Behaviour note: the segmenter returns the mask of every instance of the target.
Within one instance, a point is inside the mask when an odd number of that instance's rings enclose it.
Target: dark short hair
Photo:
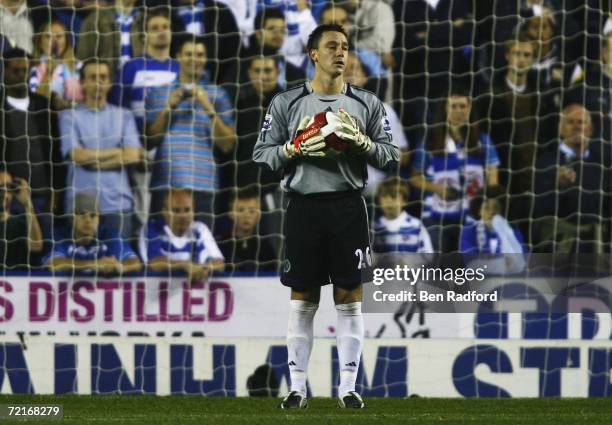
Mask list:
[[[191,34],[184,34],[179,36],[177,40],[174,44],[174,57],[181,51],[185,44],[189,43],[198,44],[202,44],[207,49],[206,41],[205,41],[204,37]]]
[[[317,47],[322,37],[325,32],[339,32],[343,34],[348,40],[348,36],[342,26],[334,23],[330,24],[320,25],[312,31],[308,38],[307,45],[307,53],[309,54],[311,50],[319,48]]]
[[[273,7],[265,7],[259,11],[256,15],[254,25],[254,30],[261,30],[265,26],[265,22],[269,19],[278,19],[287,20],[283,11],[277,8]]]
[[[170,207],[169,202],[170,199],[173,194],[178,193],[184,193],[188,195],[193,201],[195,201],[193,198],[193,190],[189,188],[175,187],[177,188],[171,188],[165,191],[163,199],[163,208],[166,209]]]
[[[278,70],[281,59],[282,61],[282,56],[280,55],[255,55],[247,58],[247,69],[250,68],[255,60],[260,60],[264,59],[269,60],[273,60]]]
[[[104,60],[101,60],[97,58],[89,58],[84,61],[83,62],[79,71],[79,73],[80,81],[84,81],[85,75],[85,71],[86,67],[93,64],[98,65],[106,65],[109,71],[109,75],[112,80],[113,76],[113,69],[110,63]]]
[[[507,40],[505,46],[506,51],[509,51],[511,47],[512,47],[516,44],[521,43],[529,43],[533,42],[532,38],[529,35],[525,29],[520,29],[516,34],[516,35]]]
[[[148,8],[144,11],[145,17],[142,23],[143,27],[142,28],[142,34],[146,33],[148,26],[150,20],[156,17],[165,17],[171,23],[172,21],[170,9],[166,6],[158,6],[156,7]]]
[[[232,198],[231,205],[233,205],[236,201],[240,200],[244,200],[255,199],[259,200],[260,196],[260,192],[259,188],[255,185],[250,185],[238,189],[234,191]]]
[[[29,54],[24,50],[20,48],[16,47],[5,51],[3,55],[3,60],[6,61],[14,59],[23,59],[30,60],[31,58]]]

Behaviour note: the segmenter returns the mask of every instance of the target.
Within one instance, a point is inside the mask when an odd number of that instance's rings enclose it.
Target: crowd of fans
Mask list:
[[[214,271],[276,272],[282,255],[283,198],[278,175],[256,166],[250,157],[272,96],[312,76],[313,68],[304,49],[308,35],[319,23],[340,23],[349,35],[352,46],[344,75],[348,83],[371,90],[384,100],[392,133],[403,154],[396,168],[381,172],[370,168],[366,195],[371,205],[375,252],[463,253],[466,262],[479,261],[476,256],[538,252],[603,254],[610,251],[611,164],[612,11],[608,1],[515,0],[502,2],[474,2],[466,0],[0,0],[0,50],[2,54],[0,105],[0,257],[4,268],[121,274],[147,268],[154,272],[182,271],[195,281]],[[526,266],[520,259],[497,264],[500,271],[519,271]]]

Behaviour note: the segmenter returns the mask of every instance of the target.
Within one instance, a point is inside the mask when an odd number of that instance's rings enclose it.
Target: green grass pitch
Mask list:
[[[61,404],[64,408],[64,420],[36,421],[36,423],[73,424],[97,423],[124,424],[172,424],[195,423],[205,425],[220,424],[224,425],[295,424],[324,425],[351,424],[505,424],[513,425],[534,424],[541,425],[612,424],[612,399],[488,399],[366,398],[367,408],[360,411],[350,411],[338,409],[333,398],[312,398],[308,409],[301,411],[284,411],[277,408],[280,399],[264,398],[211,398],[189,396],[181,397],[131,396],[31,396],[2,395],[0,399],[0,404]],[[0,418],[0,424],[9,422],[4,418]]]

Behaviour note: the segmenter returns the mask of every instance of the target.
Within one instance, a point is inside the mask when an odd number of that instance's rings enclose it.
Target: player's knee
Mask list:
[[[337,287],[334,287],[334,301],[336,305],[348,304],[352,303],[361,302],[362,296],[362,290],[361,286],[357,287],[357,288],[349,290]]]
[[[318,304],[320,299],[320,288],[317,288],[317,290],[297,291],[294,289],[292,289],[291,294],[291,300],[306,301],[312,303]]]

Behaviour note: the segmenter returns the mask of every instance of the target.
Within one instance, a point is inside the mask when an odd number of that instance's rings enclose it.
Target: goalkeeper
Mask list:
[[[399,150],[393,143],[390,127],[381,101],[369,92],[345,83],[343,77],[348,55],[348,40],[341,25],[320,25],[310,34],[307,45],[308,54],[315,67],[314,79],[278,94],[270,103],[253,155],[254,161],[273,170],[283,170],[282,187],[289,199],[285,217],[285,248],[281,282],[292,289],[287,337],[288,359],[291,382],[290,392],[281,403],[281,408],[303,408],[307,406],[306,392],[308,363],[313,343],[313,321],[320,297],[320,287],[330,283],[334,285],[334,300],[338,316],[337,344],[340,367],[340,384],[338,390],[339,407],[361,408],[365,405],[354,387],[360,360],[363,335],[363,320],[361,311],[362,281],[371,265],[368,221],[366,205],[361,193],[367,182],[366,164],[381,169],[398,162]],[[332,133],[344,140],[347,148],[333,144],[336,149],[328,149],[327,142],[336,137]],[[318,121],[308,125],[314,116],[325,110],[326,123]]]

